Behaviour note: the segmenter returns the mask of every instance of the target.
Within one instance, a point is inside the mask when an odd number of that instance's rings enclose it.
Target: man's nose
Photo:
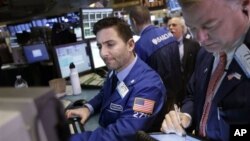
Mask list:
[[[208,39],[208,34],[206,30],[200,29],[198,30],[197,31],[195,35],[195,37],[199,43],[202,43]]]
[[[102,46],[100,49],[100,55],[103,56],[107,56],[108,52],[108,51],[105,46]]]

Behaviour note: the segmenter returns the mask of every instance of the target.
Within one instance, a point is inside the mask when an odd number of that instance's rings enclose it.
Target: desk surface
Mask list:
[[[67,100],[69,100],[73,102],[80,99],[84,99],[88,101],[89,100],[91,99],[99,93],[100,89],[82,89],[82,93],[78,95],[67,95],[63,97],[62,98],[62,99]],[[99,114],[94,114],[96,115],[92,115],[88,121],[86,122],[84,127],[86,131],[92,131],[96,129],[98,126],[99,128],[99,122],[98,124],[99,118]]]

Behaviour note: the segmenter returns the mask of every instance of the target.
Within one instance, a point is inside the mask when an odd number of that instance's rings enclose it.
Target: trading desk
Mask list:
[[[69,97],[69,95],[62,97],[62,99],[67,100],[69,100],[73,102],[80,99],[84,99],[88,101],[89,100],[91,99],[99,93],[100,89],[82,89],[82,93],[78,95],[70,95]],[[88,121],[86,122],[84,126],[86,132],[87,131],[92,131],[96,129],[98,126],[99,128],[99,122],[98,124],[99,118],[99,114],[94,114],[96,115],[92,115]]]

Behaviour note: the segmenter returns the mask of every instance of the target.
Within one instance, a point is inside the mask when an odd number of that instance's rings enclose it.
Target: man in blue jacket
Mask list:
[[[158,74],[142,61],[134,52],[134,47],[135,45],[132,36],[132,32],[128,24],[121,19],[112,17],[110,18],[105,18],[99,21],[94,25],[93,32],[95,33],[97,40],[97,44],[100,49],[100,54],[110,71],[105,82],[103,87],[98,95],[88,102],[84,107],[79,109],[69,110],[65,113],[69,117],[76,115],[81,117],[81,122],[84,123],[93,113],[100,112],[99,124],[102,126],[93,131],[87,131],[72,137],[70,141],[130,141],[135,140],[135,133],[139,130],[149,131],[151,127],[163,107],[163,105],[165,98],[165,88]],[[115,89],[112,88],[116,77],[118,78],[118,82],[115,86]]]
[[[188,96],[184,101],[180,112],[170,111],[165,117],[165,119],[162,124],[162,131],[167,133],[171,132],[175,132],[179,134],[183,134],[185,128],[192,124],[195,130],[196,135],[200,135],[210,140],[218,140],[222,141],[237,140],[237,136],[233,136],[237,128],[240,130],[250,126],[250,64],[249,60],[250,44],[250,24],[249,20],[250,10],[250,0],[179,0],[182,7],[183,13],[186,23],[190,28],[194,36],[204,48],[198,54],[195,69],[190,82],[189,83],[189,92]],[[245,135],[249,137],[249,132]],[[241,136],[238,140],[243,140]]]
[[[139,57],[158,73],[161,77],[167,90],[167,105],[163,107],[165,108],[164,114],[169,111],[172,107],[173,100],[174,102],[175,97],[178,97],[180,88],[179,86],[182,84],[181,76],[181,72],[175,70],[179,70],[178,54],[179,53],[175,51],[179,48],[178,46],[178,42],[171,32],[165,27],[157,27],[152,25],[148,8],[141,6],[134,6],[129,12],[130,21],[134,32],[140,36],[139,40],[136,43],[135,50]]]

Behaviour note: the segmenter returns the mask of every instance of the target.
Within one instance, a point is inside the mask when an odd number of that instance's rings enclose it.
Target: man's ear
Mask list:
[[[250,0],[242,0],[242,6],[245,7],[249,5],[250,4]]]
[[[131,39],[129,39],[127,43],[128,43],[130,51],[131,50],[133,50],[135,46],[135,43],[132,37]]]
[[[246,14],[248,17],[249,13],[250,5],[250,0],[242,0],[242,12]]]

